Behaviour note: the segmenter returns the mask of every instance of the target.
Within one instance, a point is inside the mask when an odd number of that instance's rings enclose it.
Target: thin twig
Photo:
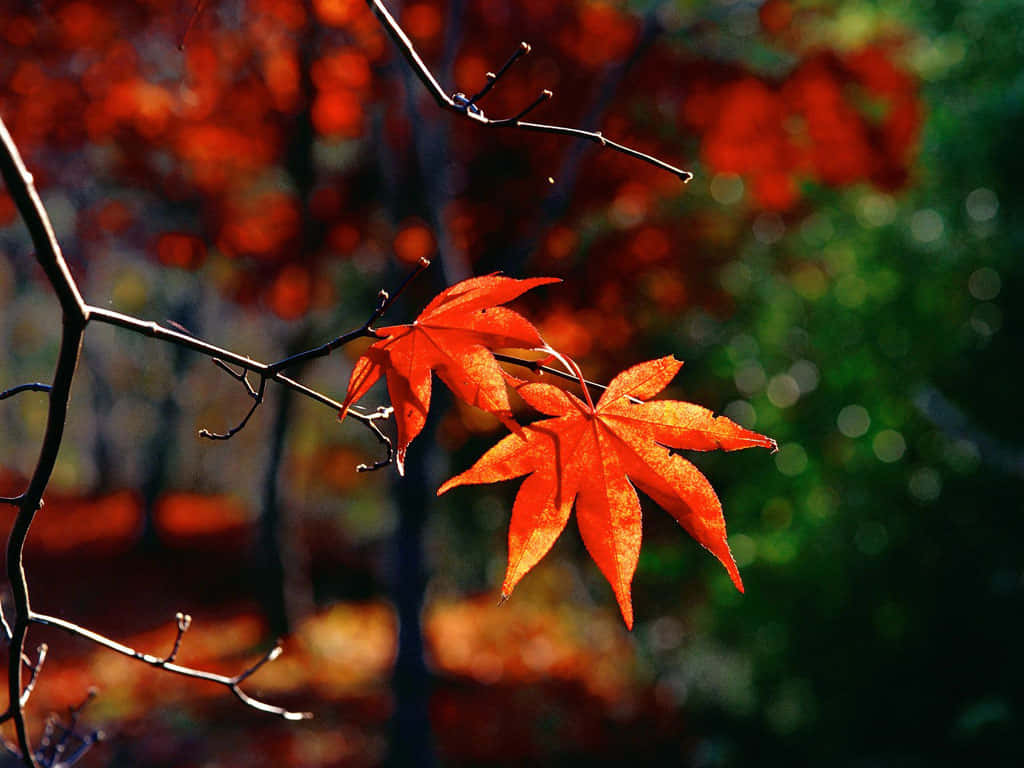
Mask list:
[[[30,678],[23,691],[18,704],[23,707],[27,704],[35,687],[40,672],[47,656],[48,647],[46,643],[41,643],[37,650],[37,659],[35,663],[30,665]]]
[[[248,379],[248,371],[244,369],[239,372],[234,371],[231,367],[218,358],[214,358],[210,361],[218,367],[240,382],[244,384],[249,395],[253,398],[257,398],[257,392],[252,386]]]
[[[502,353],[493,353],[494,357],[500,361],[527,368],[536,373],[550,374],[560,378],[578,383],[583,382],[589,388],[597,389],[603,392],[608,388],[606,385],[583,378],[573,373],[549,366],[540,361],[529,360]],[[632,396],[627,396],[631,403],[637,404],[645,402]]]
[[[50,385],[36,382],[19,385],[14,387],[0,393],[0,401],[26,391],[32,391],[49,393],[52,389]]]
[[[261,377],[258,390],[254,391],[246,378],[242,378],[253,399],[252,405],[241,421],[234,427],[223,433],[212,432],[204,427],[198,431],[198,437],[214,440],[228,440],[244,428],[256,410],[262,404],[267,381],[266,377]]]
[[[206,342],[188,334],[166,328],[154,322],[141,320],[130,315],[86,304],[87,320],[102,322],[133,331],[142,335],[171,343],[220,360],[224,363],[231,363],[256,374],[279,383],[313,400],[341,412],[342,403],[310,388],[279,372],[271,372],[270,365]],[[352,411],[351,416],[366,425],[379,416]],[[379,440],[390,450],[389,441],[376,430],[371,429]]]
[[[191,615],[180,612],[176,614],[177,633],[171,652],[164,658],[165,663],[171,663],[175,661],[178,652],[184,635],[191,626],[192,619]]]
[[[30,678],[18,699],[18,708],[24,708],[28,702],[35,687],[40,672],[47,656],[48,648],[47,643],[41,643],[37,650],[37,660],[33,663],[25,654],[21,655],[22,664],[30,671]],[[0,724],[4,723],[13,718],[15,709],[9,704],[7,708],[0,716]],[[10,638],[10,628],[3,619],[4,628]]]
[[[386,448],[386,456],[370,465],[363,463],[356,466],[356,472],[366,472],[379,470],[391,464],[394,458],[394,451],[392,441],[383,432],[376,423],[377,420],[389,419],[393,413],[393,406],[381,406],[374,412],[365,416],[366,420],[364,422]]]
[[[377,338],[372,326],[385,313],[411,282],[430,266],[430,260],[422,257],[418,263],[416,269],[409,273],[395,291],[391,293],[384,290],[379,291],[377,305],[368,320],[361,326],[317,347],[290,356],[267,367],[267,375],[273,375],[291,366],[324,356],[358,338],[368,337]]]
[[[36,754],[37,759],[50,768],[69,768],[77,763],[91,747],[104,738],[103,731],[96,731],[84,737],[76,731],[84,708],[97,696],[96,688],[90,688],[85,698],[79,705],[69,707],[68,724],[62,724],[54,714],[48,718],[43,736]],[[78,746],[70,755],[65,756],[72,738],[78,739]],[[54,743],[53,736],[58,729],[61,737]]]
[[[249,695],[239,685],[261,667],[277,658],[283,652],[279,640],[254,664],[235,676],[227,676],[180,665],[169,660],[165,657],[159,657],[144,653],[66,620],[60,618],[33,612],[29,620],[35,624],[55,627],[82,638],[120,654],[174,674],[215,683],[225,686],[241,701],[252,708],[290,720],[299,720],[312,718],[311,712],[295,712],[263,702]]]
[[[692,179],[692,173],[674,166],[662,160],[606,138],[600,133],[562,126],[521,121],[521,117],[547,97],[542,96],[539,100],[515,117],[495,120],[487,118],[476,104],[476,99],[467,99],[464,94],[456,93],[456,98],[448,95],[422,60],[408,37],[381,0],[367,0],[368,4],[415,74],[428,91],[440,108],[464,116],[481,124],[496,127],[510,127],[531,131],[564,135],[587,140],[642,161],[672,173],[686,183]]]
[[[525,42],[521,42],[519,46],[497,73],[487,72],[486,75],[487,83],[483,88],[468,101],[468,105],[476,105],[486,95],[515,62],[531,51],[531,46]]]
[[[541,104],[549,100],[554,96],[552,90],[544,89],[536,99],[529,104],[513,117],[500,120],[494,120],[491,124],[498,127],[512,125],[520,125],[519,121]],[[595,135],[600,136],[599,132]]]

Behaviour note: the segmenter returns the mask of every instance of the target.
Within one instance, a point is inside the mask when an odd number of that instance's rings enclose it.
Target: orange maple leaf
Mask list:
[[[560,281],[556,278],[515,279],[494,274],[466,280],[450,287],[434,298],[413,323],[375,329],[380,338],[357,361],[351,376],[340,416],[344,420],[349,408],[384,374],[395,416],[398,441],[395,460],[401,474],[408,445],[423,429],[429,409],[431,395],[432,371],[462,400],[496,415],[507,424],[514,424],[504,379],[491,350],[508,348],[529,349],[547,347],[535,327],[519,313],[499,305],[509,302],[534,287]]]
[[[776,442],[692,403],[668,400],[644,402],[667,386],[683,364],[670,356],[637,365],[616,376],[595,406],[549,384],[527,383],[515,387],[526,402],[541,413],[556,417],[535,422],[504,438],[479,459],[473,467],[442,484],[439,495],[458,485],[496,482],[528,474],[514,501],[509,533],[509,559],[501,596],[507,597],[521,578],[547,553],[567,523],[574,501],[581,536],[590,554],[612,586],[627,627],[632,628],[633,618],[630,591],[641,543],[641,509],[634,485],[667,510],[692,536],[723,563],[738,590],[744,589],[728,545],[720,500],[703,473],[671,449],[711,450],[721,448],[728,451],[757,446],[776,449]]]

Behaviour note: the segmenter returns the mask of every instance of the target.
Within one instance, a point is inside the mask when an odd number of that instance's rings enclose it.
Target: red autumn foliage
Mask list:
[[[382,375],[386,376],[389,395],[395,414],[398,436],[396,460],[399,471],[403,470],[406,450],[410,442],[422,431],[430,405],[432,370],[461,399],[507,421],[511,420],[512,414],[501,370],[491,350],[506,348],[531,349],[545,346],[537,330],[521,315],[500,305],[513,300],[532,288],[559,281],[555,278],[536,278],[521,280],[493,275],[464,281],[447,289],[433,299],[412,324],[379,328],[375,333],[382,339],[369,348],[357,362],[351,376],[341,414],[343,420],[351,406],[359,400]]]
[[[695,85],[681,112],[683,119],[702,135],[702,157],[713,170],[745,175],[751,183],[753,203],[765,210],[790,211],[801,198],[799,183],[809,181],[839,187],[867,181],[888,190],[906,182],[910,153],[917,139],[922,117],[914,80],[894,63],[891,53],[880,47],[869,47],[844,56],[827,50],[815,52],[803,58],[783,80],[775,81],[749,73],[713,74]]]
[[[521,382],[515,389],[535,409],[554,418],[536,422],[504,438],[469,469],[440,486],[439,495],[458,485],[497,482],[528,474],[515,499],[509,533],[509,560],[501,594],[507,598],[521,578],[547,553],[564,528],[575,503],[579,528],[585,545],[614,590],[626,625],[632,627],[631,583],[639,556],[641,537],[641,509],[634,485],[664,507],[692,536],[722,562],[737,588],[743,591],[740,576],[727,544],[721,505],[708,480],[689,462],[674,453],[672,449],[711,450],[720,448],[729,451],[758,446],[775,449],[775,442],[694,404],[678,401],[647,401],[668,385],[683,364],[670,356],[631,367],[613,380],[595,406],[551,385]]]

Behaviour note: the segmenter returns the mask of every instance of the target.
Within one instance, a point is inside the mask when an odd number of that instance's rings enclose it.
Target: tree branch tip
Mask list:
[[[280,657],[283,652],[283,647],[279,644],[277,644],[269,651],[265,659],[265,663],[269,663],[274,661]]]
[[[429,258],[425,257],[421,257],[418,263],[421,268],[425,269],[431,266],[432,262]]]
[[[371,465],[363,463],[356,466],[355,469],[358,473],[371,472],[380,470],[390,465],[393,460],[390,454],[388,458],[378,461]]]
[[[309,720],[313,719],[313,712],[295,712],[285,711],[280,714],[284,720],[295,721]]]
[[[178,612],[175,617],[176,619],[178,630],[183,633],[190,628],[192,621],[191,615],[180,612]]]
[[[553,91],[549,89],[545,89],[542,91],[542,95],[545,99],[549,99],[553,97]]]

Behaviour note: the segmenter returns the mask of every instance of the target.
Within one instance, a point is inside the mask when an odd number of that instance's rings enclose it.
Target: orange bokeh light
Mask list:
[[[435,250],[435,240],[431,231],[422,222],[412,222],[404,225],[395,238],[393,246],[396,254],[401,260],[407,263],[415,263],[424,258],[428,258]]]

